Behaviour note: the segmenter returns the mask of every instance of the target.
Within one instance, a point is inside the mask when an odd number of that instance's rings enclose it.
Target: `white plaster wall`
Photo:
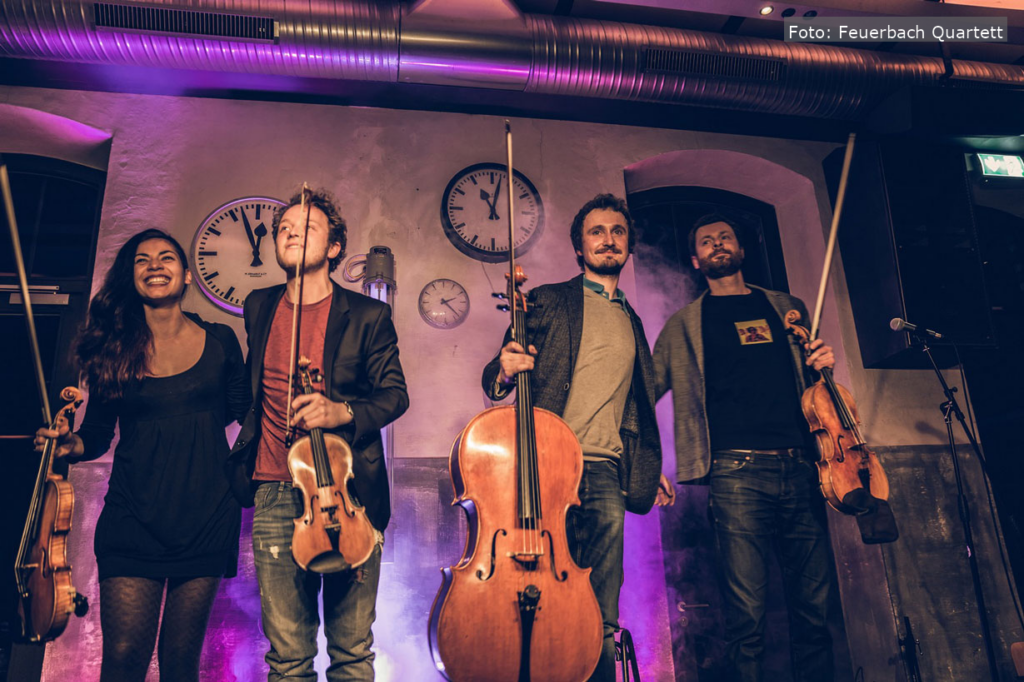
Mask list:
[[[411,399],[411,408],[395,427],[397,457],[444,457],[455,435],[485,404],[478,385],[481,368],[497,349],[507,318],[493,308],[492,287],[503,290],[503,266],[479,264],[458,252],[443,235],[439,215],[441,193],[449,179],[461,168],[480,161],[503,161],[502,121],[499,117],[294,104],[0,87],[0,102],[28,107],[76,120],[113,134],[96,266],[95,290],[120,245],[132,234],[149,226],[167,229],[187,247],[205,215],[227,201],[252,194],[285,198],[304,181],[334,190],[349,226],[349,254],[358,254],[377,244],[389,246],[396,256],[398,288],[394,315]],[[566,279],[578,273],[567,228],[578,207],[598,192],[624,193],[623,168],[679,150],[726,150],[762,158],[806,178],[799,207],[776,202],[781,212],[802,218],[780,225],[792,288],[812,306],[830,211],[820,162],[836,145],[730,135],[557,121],[513,119],[517,168],[531,178],[543,196],[547,222],[542,240],[520,260],[530,276],[529,286]],[[839,276],[823,327],[840,358],[839,378],[848,379],[861,405],[870,443],[890,445],[945,442],[934,408],[942,400],[928,373],[862,370],[843,279]],[[466,323],[452,331],[435,330],[422,323],[415,306],[421,286],[437,277],[452,277],[468,288],[473,309]],[[638,292],[630,264],[620,285],[641,311],[658,311],[649,315],[647,334],[653,344],[664,313],[674,305],[649,288]],[[186,305],[204,317],[232,325],[244,345],[245,336],[241,318],[231,318],[193,291]],[[657,621],[663,655],[667,649],[667,622]],[[645,528],[659,519],[652,515],[629,521]],[[671,447],[666,452],[665,471],[674,471]],[[646,537],[657,538],[657,527],[652,524]]]
[[[398,287],[395,316],[411,399],[411,409],[395,428],[397,457],[443,456],[459,429],[484,406],[482,392],[474,390],[482,366],[496,350],[506,319],[493,308],[492,286],[503,289],[502,265],[482,265],[459,253],[443,236],[439,216],[440,195],[451,176],[472,163],[503,160],[502,122],[500,117],[331,106],[0,87],[0,101],[64,116],[113,133],[97,260],[95,289],[121,243],[134,232],[153,225],[170,231],[187,247],[204,216],[223,202],[246,195],[286,196],[304,181],[334,190],[350,227],[349,254],[358,254],[379,243],[390,247],[396,256]],[[821,222],[782,226],[790,280],[801,292],[816,280],[819,263],[802,256],[819,252],[829,215],[820,162],[835,145],[741,136],[560,121],[513,119],[516,167],[533,180],[543,197],[547,220],[543,239],[522,260],[533,285],[565,279],[578,273],[567,234],[575,210],[598,191],[623,192],[624,167],[674,150],[723,149],[763,157],[813,181]],[[842,339],[828,339],[841,350],[856,395],[872,442],[883,444],[941,443],[944,435],[932,412],[941,399],[926,373],[863,371],[842,281],[836,289]],[[462,327],[447,331],[431,329],[420,320],[415,303],[421,286],[437,277],[452,277],[465,285],[472,299],[472,312]],[[244,344],[241,319],[230,318],[193,291],[187,306],[205,317],[232,324]],[[637,296],[630,265],[622,282],[628,296]],[[647,329],[652,343],[660,329]]]

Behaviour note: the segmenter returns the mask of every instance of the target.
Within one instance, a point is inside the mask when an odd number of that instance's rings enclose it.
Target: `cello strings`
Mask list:
[[[537,447],[535,421],[535,417],[532,400],[532,390],[531,383],[527,381],[525,395],[529,417],[526,425],[527,433],[527,446],[526,450],[528,482],[531,498],[531,512],[532,520],[530,536],[531,544],[531,553],[535,555],[540,553],[541,548],[539,535],[542,517],[542,512],[540,506],[540,488],[537,453]]]
[[[528,424],[528,469],[530,476],[531,504],[533,515],[533,523],[531,536],[533,554],[539,554],[541,549],[539,536],[542,517],[540,505],[540,487],[538,466],[535,421],[532,402],[532,392],[528,390],[528,399],[531,419]]]

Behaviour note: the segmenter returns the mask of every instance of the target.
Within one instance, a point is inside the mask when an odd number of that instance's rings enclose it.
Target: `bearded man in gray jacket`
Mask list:
[[[813,451],[799,401],[812,373],[835,364],[832,349],[815,339],[806,358],[800,343],[785,331],[784,315],[794,309],[807,319],[806,306],[794,296],[745,284],[741,267],[745,255],[733,221],[717,213],[698,219],[689,236],[692,265],[706,277],[709,290],[669,318],[655,345],[654,357],[657,399],[672,390],[678,482],[710,484],[709,503],[722,584],[730,681],[761,682],[769,554],[775,546],[782,569],[789,616],[793,672],[796,682],[830,682],[833,678],[832,646],[825,620],[830,584],[826,535],[819,516],[812,513],[811,496],[817,486]]]

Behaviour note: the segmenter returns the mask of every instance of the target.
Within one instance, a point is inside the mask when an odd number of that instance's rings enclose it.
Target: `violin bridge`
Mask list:
[[[332,505],[330,506],[325,506],[320,508],[321,513],[326,514],[327,518],[327,521],[324,526],[326,530],[336,530],[340,529],[340,522],[337,518],[338,505]]]

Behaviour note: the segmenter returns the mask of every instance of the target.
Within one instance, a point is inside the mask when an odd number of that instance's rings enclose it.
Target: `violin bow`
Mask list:
[[[856,133],[850,132],[846,146],[843,163],[827,246],[824,265],[819,286],[818,294],[808,340],[808,344],[817,338],[824,301],[825,292],[827,287],[833,259],[839,224],[843,207],[853,153]]]
[[[33,358],[37,385],[44,423],[50,425],[52,421],[52,415],[47,393],[44,373],[41,358],[24,261],[16,220],[8,172],[6,164],[0,155],[0,189],[5,207],[17,269],[19,285],[25,310],[27,327]]]
[[[304,181],[300,201],[300,214],[305,211],[305,229],[302,237],[303,243],[301,255],[295,266],[298,283],[297,300],[294,307],[292,323],[289,363],[288,390],[286,413],[286,446],[290,448],[294,435],[295,428],[292,422],[292,406],[294,386],[295,369],[297,364],[297,348],[301,325],[302,302],[305,268],[306,251],[308,240],[309,221],[312,207],[311,202],[307,202],[307,197],[312,191]]]

